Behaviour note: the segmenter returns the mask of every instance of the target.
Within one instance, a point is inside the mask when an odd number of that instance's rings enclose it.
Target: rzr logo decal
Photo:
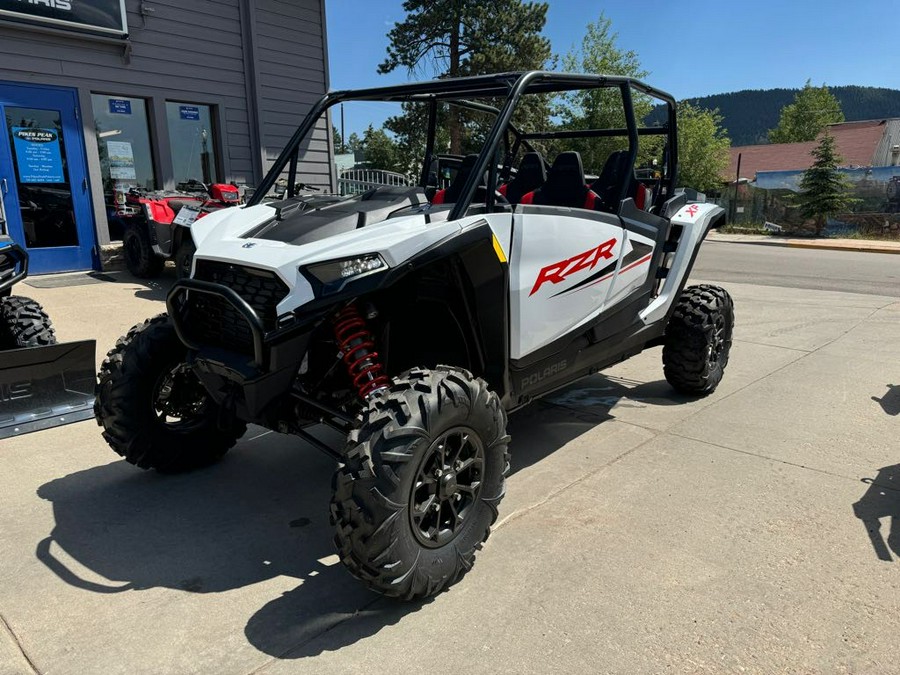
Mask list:
[[[613,238],[596,247],[562,261],[546,266],[540,270],[529,296],[533,295],[546,283],[556,284],[561,282],[571,275],[581,271],[594,268],[601,259],[613,259],[613,251],[618,239]]]

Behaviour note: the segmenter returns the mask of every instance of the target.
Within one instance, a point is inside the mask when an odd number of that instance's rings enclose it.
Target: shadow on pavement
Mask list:
[[[872,396],[872,400],[880,404],[885,413],[892,416],[900,415],[900,385],[888,384],[886,393],[880,398]]]
[[[173,477],[142,471],[120,461],[78,472],[42,485],[37,494],[53,504],[55,528],[38,546],[36,556],[62,580],[85,591],[108,593],[164,587],[195,593],[224,592],[281,576],[297,579],[300,585],[265,604],[249,620],[244,631],[249,642],[264,653],[281,658],[300,658],[339,648],[372,635],[424,605],[389,602],[367,590],[346,572],[334,553],[328,514],[333,463],[295,439],[254,428],[220,464],[198,472]],[[669,404],[676,401],[665,383],[645,383],[632,388],[597,375],[510,416],[513,473],[539,461],[609,418],[608,409],[625,396],[652,398],[666,390]],[[355,620],[330,630],[350,617]]]
[[[877,557],[885,561],[894,561],[892,553],[900,558],[900,463],[880,469],[876,478],[867,478],[862,481],[869,484],[869,488],[860,500],[853,505],[854,514],[863,522]],[[889,518],[887,537],[881,532],[881,518]]]

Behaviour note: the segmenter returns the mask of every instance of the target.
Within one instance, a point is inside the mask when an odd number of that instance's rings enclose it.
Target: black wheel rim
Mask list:
[[[195,374],[186,364],[182,363],[171,369],[165,370],[156,381],[152,394],[153,413],[158,423],[171,430],[180,431],[188,431],[203,423],[207,407],[208,395]]]
[[[473,430],[462,427],[458,427],[445,432],[432,443],[421,462],[411,492],[409,511],[413,531],[418,541],[425,547],[436,548],[451,542],[465,526],[480,496],[484,464],[484,449],[480,438]]]
[[[727,341],[726,332],[727,334],[727,327],[724,315],[720,313],[716,317],[710,347],[709,363],[712,365],[718,364],[724,352]]]

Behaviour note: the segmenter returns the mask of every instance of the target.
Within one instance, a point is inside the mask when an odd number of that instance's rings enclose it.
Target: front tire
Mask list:
[[[359,428],[350,434],[345,462],[335,472],[331,519],[336,529],[335,541],[342,561],[354,575],[377,593],[408,600],[435,595],[461,578],[468,571],[498,515],[498,505],[505,492],[505,478],[509,467],[507,419],[499,400],[484,381],[461,369],[439,366],[432,370],[414,369],[395,379],[388,391],[374,398],[363,412]]]
[[[123,235],[123,255],[128,271],[138,278],[154,278],[159,276],[164,269],[165,261],[153,251],[149,235],[144,224],[128,226]]]
[[[734,321],[733,301],[727,291],[721,287],[705,284],[684,289],[677,303],[667,326],[663,351],[664,374],[668,382],[679,392],[696,396],[704,396],[713,392],[721,381],[728,361],[731,347]]]
[[[191,274],[193,257],[196,251],[196,248],[189,234],[188,234],[179,247],[175,257],[176,271],[176,277],[179,279],[189,278]]]
[[[210,398],[195,375],[185,363],[187,349],[180,340],[166,314],[161,314],[132,328],[107,355],[99,371],[94,411],[96,420],[103,428],[103,437],[115,451],[130,463],[144,469],[154,468],[167,473],[186,471],[213,463],[222,457],[246,431],[246,424],[238,420],[219,420],[221,410]]]
[[[29,298],[13,295],[0,299],[0,349],[11,349],[42,346],[56,344],[55,332],[50,319],[39,303]]]

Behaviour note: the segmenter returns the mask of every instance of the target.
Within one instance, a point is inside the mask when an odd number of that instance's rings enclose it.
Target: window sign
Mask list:
[[[124,0],[0,0],[0,16],[4,16],[35,23],[51,24],[61,28],[72,28],[126,36],[128,32]]]
[[[65,183],[58,131],[54,129],[22,127],[12,127],[19,177],[19,182],[23,184],[36,183],[40,184],[53,183]]]
[[[200,121],[200,109],[196,106],[192,106],[180,105],[179,108],[180,118],[184,120],[191,120]]]
[[[130,115],[132,111],[131,108],[131,101],[127,99],[119,99],[112,98],[108,99],[109,111],[112,114],[123,114]]]
[[[137,177],[136,172],[134,154],[131,142],[117,141],[107,141],[107,153],[109,164],[109,177],[115,180],[135,180]]]

